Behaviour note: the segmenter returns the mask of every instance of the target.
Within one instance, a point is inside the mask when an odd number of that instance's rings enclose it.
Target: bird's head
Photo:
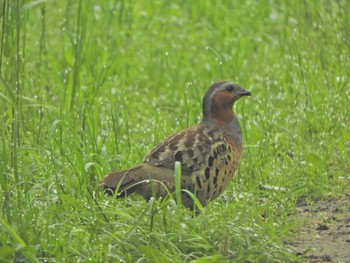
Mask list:
[[[251,93],[238,85],[238,84],[227,81],[222,81],[213,83],[206,93],[203,99],[203,119],[214,119],[226,122],[234,116],[232,108],[234,103],[243,96],[251,96]]]

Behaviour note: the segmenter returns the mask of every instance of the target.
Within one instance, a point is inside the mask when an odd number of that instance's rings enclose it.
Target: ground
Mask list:
[[[306,259],[307,262],[350,262],[350,194],[347,194],[339,198],[326,200],[321,200],[317,201],[312,204],[308,204],[304,202],[300,202],[297,207],[298,215],[302,221],[302,226],[299,233],[295,233],[295,239],[289,243],[296,253]]]

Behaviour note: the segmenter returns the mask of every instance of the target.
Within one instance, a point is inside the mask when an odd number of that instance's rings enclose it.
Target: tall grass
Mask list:
[[[297,231],[299,222],[293,215],[296,202],[339,195],[349,190],[350,131],[349,126],[349,111],[350,34],[348,1],[303,1],[281,3],[277,1],[201,1],[190,3],[178,1],[109,1],[101,3],[80,1],[4,1],[1,6],[0,91],[1,126],[0,161],[0,261],[59,261],[130,262],[141,261],[161,262],[288,261],[301,261],[284,242],[292,231]],[[135,195],[123,200],[104,197],[96,185],[110,171],[129,167],[139,163],[150,149],[169,134],[196,124],[201,118],[201,99],[210,83],[221,79],[233,80],[250,90],[254,96],[240,100],[235,107],[244,131],[244,153],[240,170],[225,194],[203,210],[200,216],[194,216],[176,205],[174,199],[144,201]]]

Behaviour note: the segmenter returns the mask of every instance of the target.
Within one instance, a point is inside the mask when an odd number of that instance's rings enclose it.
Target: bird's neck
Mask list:
[[[220,130],[227,136],[233,139],[238,145],[242,145],[242,133],[240,125],[237,117],[232,110],[232,108],[228,108],[227,111],[223,112],[221,110],[220,114],[218,114],[214,111],[209,115],[204,116],[202,123],[203,123],[208,126],[212,127],[216,127]]]

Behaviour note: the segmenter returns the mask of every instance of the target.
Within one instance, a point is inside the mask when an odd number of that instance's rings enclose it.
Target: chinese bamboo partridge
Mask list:
[[[181,188],[193,192],[203,206],[216,198],[226,189],[239,165],[242,149],[242,134],[240,124],[232,108],[234,103],[243,96],[251,96],[250,92],[232,82],[224,81],[215,83],[209,88],[203,99],[203,119],[197,126],[183,130],[167,138],[147,154],[142,164],[133,167],[129,169],[111,173],[103,179],[100,185],[104,188],[106,193],[113,194],[117,188],[119,197],[123,197],[132,193],[137,193],[148,199],[152,196],[165,197],[169,191],[174,193],[175,189],[174,167],[176,161],[180,162],[182,169]],[[183,205],[190,209],[194,209],[194,202],[187,192],[182,190],[182,199]]]

